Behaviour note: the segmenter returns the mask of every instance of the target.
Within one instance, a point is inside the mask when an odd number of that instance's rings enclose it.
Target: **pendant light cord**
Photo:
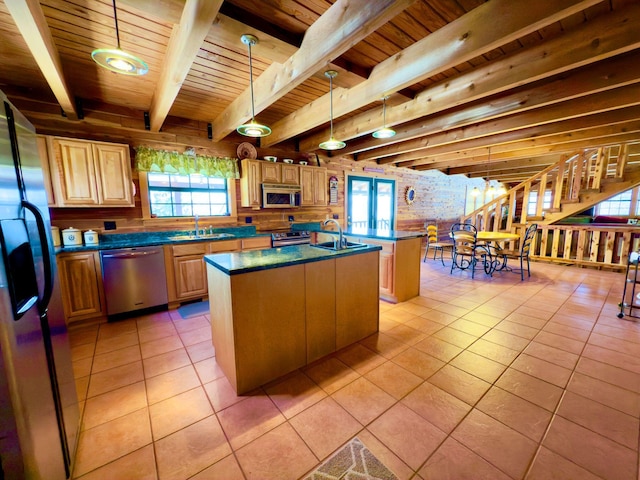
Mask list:
[[[121,48],[120,45],[120,41],[118,25],[117,13],[116,4],[116,0],[113,0],[114,19],[115,23],[116,34],[117,42],[117,47],[120,51]]]
[[[386,101],[387,97],[383,97],[383,128],[386,128]]]
[[[254,95],[253,81],[252,70],[252,57],[251,50],[252,42],[250,41],[247,43],[248,47],[249,58],[250,76],[250,89],[251,99],[252,119],[252,123],[255,123],[255,118]]]
[[[330,80],[330,139],[333,139],[333,110],[332,91],[332,84],[333,76],[329,76]]]

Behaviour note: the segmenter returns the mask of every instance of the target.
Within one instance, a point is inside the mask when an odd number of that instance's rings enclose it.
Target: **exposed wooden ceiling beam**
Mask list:
[[[209,32],[223,0],[186,0],[179,24],[174,26],[163,64],[163,68],[151,102],[150,111],[150,126],[152,131],[159,131],[177,96],[196,56]]]
[[[463,141],[512,132],[516,132],[513,136],[504,136],[504,141],[509,141],[522,135],[515,131],[575,119],[570,125],[570,129],[583,128],[602,124],[597,117],[588,117],[598,113],[610,111],[619,111],[626,107],[640,106],[640,84],[633,84],[620,88],[570,100],[541,108],[447,132],[422,139],[424,146],[419,149],[415,148],[408,152],[385,158],[379,163],[400,163],[422,158],[428,155],[433,156],[433,152],[440,154],[453,150],[459,150]],[[531,134],[543,135],[551,133],[560,128],[556,125],[546,129],[530,130]],[[616,117],[605,117],[614,122]],[[442,148],[445,144],[449,144],[449,148]],[[471,148],[474,143],[468,144]]]
[[[206,38],[208,42],[230,48],[237,48],[240,44],[240,37],[244,34],[253,34],[259,38],[259,43],[252,47],[252,53],[257,57],[279,63],[284,63],[298,51],[299,47],[243,23],[222,13],[218,13]],[[166,22],[179,24],[181,14],[184,8],[185,0],[120,0],[120,2]],[[367,79],[361,75],[351,71],[336,63],[329,63],[328,68],[333,69],[340,73],[333,83],[337,86],[349,88]],[[400,98],[408,102],[408,97],[397,94],[397,98],[394,103],[399,103]],[[325,80],[323,72],[317,72],[316,76]]]
[[[14,21],[36,62],[67,118],[74,120],[78,118],[74,97],[66,81],[58,52],[40,4],[38,0],[12,0],[4,2]]]
[[[400,90],[428,77],[444,71],[552,23],[597,3],[599,0],[566,0],[550,2],[528,2],[524,0],[495,0],[484,3],[466,14],[378,64],[366,82],[338,94],[339,101],[334,102],[334,117],[339,117],[378,100],[383,96]],[[272,126],[274,131],[266,140],[265,145],[271,145],[300,134],[327,122],[328,99],[326,95],[282,119]],[[512,12],[508,17],[504,17],[504,11]],[[496,23],[495,18],[502,18]]]
[[[570,141],[553,145],[546,145],[524,150],[509,151],[495,154],[492,152],[491,157],[502,160],[509,159],[518,159],[563,153],[574,153],[582,149],[603,146],[617,145],[617,144],[637,141],[639,132],[632,132],[611,136],[592,138],[586,140]],[[469,164],[469,159],[461,159],[459,155],[457,160],[452,159],[446,162],[430,163],[426,163],[412,167],[420,171],[432,169],[444,170],[456,166],[463,166]],[[471,162],[475,164],[479,163],[477,159]],[[456,161],[460,163],[455,164]]]
[[[352,46],[412,4],[415,0],[338,0],[307,29],[301,48],[283,64],[274,63],[266,69],[254,83],[255,111],[260,112],[282,97]],[[251,118],[251,102],[250,89],[247,89],[232,102],[213,122],[213,140],[219,141],[235,130],[237,126]]]
[[[489,165],[489,173],[517,171],[532,171],[538,172],[543,168],[558,161],[561,156],[548,156],[537,158],[528,158],[512,161],[492,161]],[[471,177],[482,176],[486,176],[487,170],[486,162],[481,164],[458,167],[447,168],[446,173],[451,175],[458,174],[465,174]]]
[[[597,18],[560,36],[526,50],[477,68],[428,88],[407,103],[395,106],[387,106],[386,122],[389,127],[402,124],[498,93],[538,80],[638,48],[640,44],[640,5],[630,6],[628,10],[615,12]],[[335,137],[344,141],[372,132],[382,125],[382,108],[377,108],[333,124]],[[352,154],[409,139],[399,131],[397,136],[385,141],[368,137],[348,144],[341,154]],[[328,137],[328,130],[322,130],[300,141],[300,151],[314,150],[319,142]],[[514,103],[512,107],[530,108],[528,104],[539,101],[536,95],[519,103]],[[613,77],[624,70],[610,72],[604,79]],[[427,118],[422,125],[429,125]],[[594,43],[594,37],[599,41]]]

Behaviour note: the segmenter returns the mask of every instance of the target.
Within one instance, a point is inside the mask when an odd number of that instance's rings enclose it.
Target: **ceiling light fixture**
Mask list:
[[[330,139],[319,144],[319,148],[326,150],[336,150],[344,148],[347,144],[345,142],[335,139],[333,135],[333,112],[332,89],[332,83],[333,79],[337,76],[338,72],[334,70],[329,70],[324,72],[324,75],[330,79]]]
[[[264,137],[270,135],[272,132],[271,128],[265,125],[255,122],[254,96],[253,83],[251,47],[259,42],[256,36],[249,34],[245,34],[241,36],[241,41],[248,46],[249,60],[250,82],[251,104],[251,120],[250,122],[237,127],[237,132],[244,136],[255,137]]]
[[[475,197],[479,196],[480,192],[476,185],[474,187],[471,192],[471,196],[475,198]]]
[[[373,132],[372,137],[382,139],[390,138],[396,135],[395,130],[386,127],[386,100],[388,99],[388,95],[383,98],[383,128]]]
[[[92,51],[91,56],[94,61],[100,66],[114,72],[127,75],[145,75],[148,71],[148,66],[144,61],[133,55],[120,49],[120,42],[117,15],[116,4],[115,0],[113,0],[113,5],[117,44],[117,48],[101,48]]]

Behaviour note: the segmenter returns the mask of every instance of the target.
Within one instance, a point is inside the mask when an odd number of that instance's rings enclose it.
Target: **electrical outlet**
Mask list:
[[[291,222],[295,221],[294,220],[294,216],[293,215],[289,215],[288,217],[288,221]]]
[[[252,222],[252,218],[251,216],[247,216],[246,218],[245,216],[245,223],[247,224],[251,224]]]
[[[339,214],[333,214],[332,217],[334,219],[339,219]]]
[[[116,222],[114,221],[104,221],[104,229],[107,230],[115,230],[116,228]]]

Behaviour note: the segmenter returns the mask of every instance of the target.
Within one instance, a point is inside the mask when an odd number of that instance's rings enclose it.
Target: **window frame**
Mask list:
[[[148,176],[147,172],[139,172],[140,195],[142,212],[142,220],[145,225],[163,225],[185,223],[191,224],[193,217],[151,217],[151,207],[149,197],[149,189]],[[229,199],[229,215],[225,216],[199,216],[201,224],[214,225],[224,225],[237,223],[236,179],[226,179],[227,183],[227,192]]]

